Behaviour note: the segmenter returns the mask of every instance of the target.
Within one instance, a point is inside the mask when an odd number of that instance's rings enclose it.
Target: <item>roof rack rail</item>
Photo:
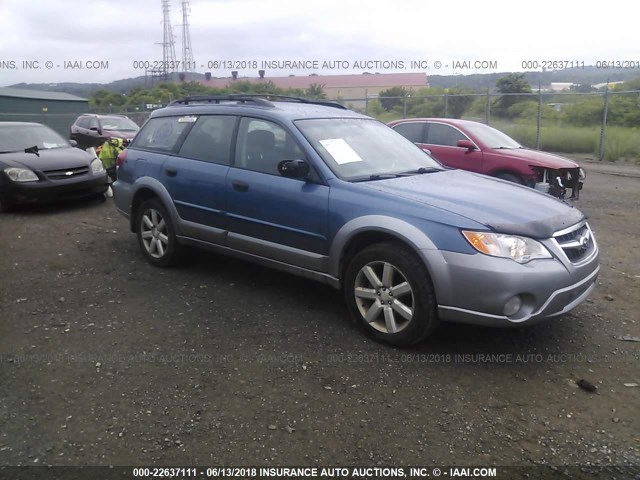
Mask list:
[[[229,94],[227,95],[206,95],[190,96],[172,101],[168,106],[179,105],[187,105],[191,103],[214,103],[219,104],[226,101],[236,101],[240,103],[247,103],[252,102],[263,106],[276,107],[269,99],[288,101],[332,107],[346,110],[346,107],[338,103],[329,101],[315,100],[298,97],[273,94]]]
[[[263,106],[274,107],[272,103],[262,98],[255,98],[251,95],[237,94],[231,94],[227,95],[203,95],[189,96],[175,100],[169,103],[168,106],[185,105],[193,103],[212,103],[219,104],[223,102],[235,101],[241,103],[245,103],[252,102]]]

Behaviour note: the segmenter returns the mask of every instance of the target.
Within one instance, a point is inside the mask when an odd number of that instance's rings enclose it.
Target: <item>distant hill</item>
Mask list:
[[[65,82],[53,84],[51,83],[21,83],[12,85],[9,87],[24,89],[63,92],[87,98],[96,91],[102,89],[116,93],[127,93],[133,88],[137,86],[145,88],[149,88],[159,80],[153,79],[149,76],[140,76],[137,77],[118,80],[106,84],[94,83],[81,83]],[[187,73],[186,81],[199,80],[204,79],[204,75],[197,73]],[[178,74],[175,74],[169,79],[178,81]]]
[[[592,85],[609,81],[625,81],[640,77],[640,71],[631,69],[599,69],[595,67],[578,68],[538,72],[524,72],[525,78],[534,89],[539,85],[546,86],[553,82],[567,82]],[[479,90],[493,89],[497,80],[510,72],[501,73],[458,75],[428,75],[429,86],[447,88],[458,87]]]
[[[525,79],[535,88],[539,84],[544,86],[554,82],[568,82],[591,85],[611,81],[624,81],[639,77],[640,72],[632,69],[599,69],[595,67],[587,67],[541,72],[525,72]],[[117,93],[127,93],[134,87],[151,88],[153,79],[149,76],[139,76],[139,77],[124,79],[105,84],[93,83],[66,83],[48,84],[44,83],[34,84],[20,83],[9,86],[15,88],[63,92],[87,98],[97,90],[102,89]],[[511,72],[461,75],[428,75],[429,86],[447,88],[458,87],[479,90],[494,89],[496,80]],[[204,79],[204,75],[197,73],[187,73],[187,81]],[[172,80],[178,81],[178,75],[174,73]]]

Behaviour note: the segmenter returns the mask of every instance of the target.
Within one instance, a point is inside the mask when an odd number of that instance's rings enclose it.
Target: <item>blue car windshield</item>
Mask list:
[[[332,171],[340,178],[348,181],[369,179],[412,172],[421,173],[425,170],[443,170],[443,166],[414,144],[387,126],[373,119],[349,118],[298,119],[295,124]]]

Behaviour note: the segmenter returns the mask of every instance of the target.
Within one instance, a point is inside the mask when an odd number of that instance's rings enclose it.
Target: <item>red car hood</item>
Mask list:
[[[569,168],[576,168],[580,166],[577,163],[564,157],[540,151],[522,148],[523,149],[489,149],[490,152],[504,157],[505,156],[509,157],[515,160],[519,160],[531,165],[554,169]]]

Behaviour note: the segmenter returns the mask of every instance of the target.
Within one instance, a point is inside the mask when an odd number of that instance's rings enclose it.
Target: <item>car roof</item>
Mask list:
[[[205,103],[175,104],[153,111],[151,117],[157,117],[181,115],[201,115],[214,113],[236,115],[249,115],[259,113],[263,116],[273,118],[286,119],[292,121],[301,119],[320,118],[356,118],[371,119],[369,117],[350,110],[321,104],[280,101],[266,102],[267,104],[228,101],[230,102],[209,104]]]

